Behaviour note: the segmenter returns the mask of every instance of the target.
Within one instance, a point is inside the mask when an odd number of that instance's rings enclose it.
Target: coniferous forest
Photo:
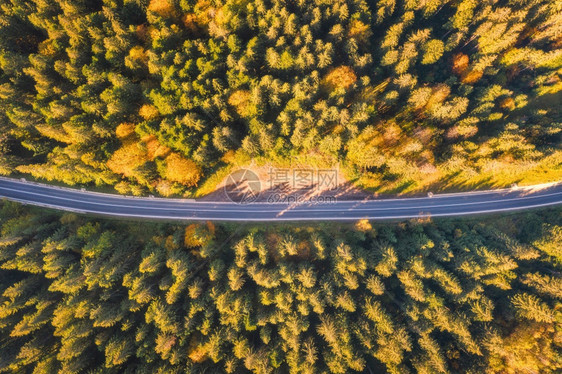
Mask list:
[[[562,180],[562,0],[0,0],[0,174],[134,195],[198,197],[212,191],[231,170],[247,163],[339,168],[349,183],[370,191],[388,193],[474,189]],[[562,373],[562,209],[553,209],[459,219],[423,219],[398,222],[267,224],[186,223],[112,220],[29,207],[0,200],[0,373],[390,373],[485,373]]]
[[[340,163],[350,180],[379,191],[401,192],[508,185],[515,182],[538,183],[562,179],[561,126],[562,79],[562,3],[558,0],[48,0],[0,0],[0,172],[81,185],[114,186],[119,192],[139,195],[151,192],[165,196],[190,194],[213,174],[247,157],[282,161],[304,157],[325,166]]]
[[[85,218],[74,214],[57,214],[4,202],[0,211],[0,372],[29,373],[344,373],[559,373],[562,368],[562,217],[560,209],[475,220],[412,221],[398,224],[376,224],[292,226],[128,223]]]

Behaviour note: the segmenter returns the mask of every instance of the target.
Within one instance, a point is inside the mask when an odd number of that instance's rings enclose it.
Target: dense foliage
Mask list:
[[[554,373],[562,370],[562,215],[556,210],[475,221],[455,220],[373,225],[365,221],[355,226],[322,225],[315,227],[215,226],[209,223],[187,225],[126,223],[89,219],[71,214],[57,215],[5,202],[0,211],[0,372],[67,373],[91,372],[186,373],[272,373],[362,372],[417,373]]]
[[[546,0],[329,0],[0,0],[0,173],[18,172],[71,184],[114,185],[119,192],[141,194],[149,190],[168,195],[188,192],[214,172],[235,162],[242,155],[281,160],[305,155],[329,165],[340,161],[350,176],[366,186],[397,191],[470,184],[504,185],[521,180],[535,182],[562,177],[560,94],[562,90],[562,6],[560,1]]]

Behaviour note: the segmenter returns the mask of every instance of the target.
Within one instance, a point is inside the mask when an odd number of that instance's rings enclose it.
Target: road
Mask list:
[[[238,204],[230,202],[219,202],[143,197],[132,197],[92,192],[75,189],[64,188],[0,177],[0,197],[26,204],[86,214],[93,214],[116,217],[173,220],[262,221],[314,221],[373,219],[406,219],[431,216],[432,217],[455,216],[515,211],[562,204],[562,183],[506,189],[461,193],[436,194],[432,197],[364,200],[360,201],[338,201],[330,203],[314,204],[260,203]]]

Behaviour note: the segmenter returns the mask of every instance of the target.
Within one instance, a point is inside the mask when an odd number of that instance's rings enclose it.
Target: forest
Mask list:
[[[0,0],[0,175],[134,195],[199,197],[210,191],[232,170],[248,163],[316,167],[338,167],[353,185],[374,192],[398,194],[497,187],[562,180],[562,1],[556,0]],[[264,224],[191,223],[114,220],[36,208],[0,200],[0,373],[264,373],[405,373],[533,374],[562,372],[562,210],[558,208],[465,219],[421,219],[399,222]]]
[[[467,189],[547,182],[562,179],[562,115],[562,3],[557,0],[89,0],[0,0],[0,173],[74,185],[113,188],[121,193],[140,195],[153,192],[162,196],[196,196],[202,184],[247,159],[331,166],[337,163],[358,186],[382,192],[403,193],[428,190]]]
[[[5,202],[0,205],[0,373],[355,373],[559,373],[562,369],[562,210],[554,209],[479,219],[447,219],[384,223],[361,221],[354,224],[280,225],[185,224],[113,221],[59,213]]]

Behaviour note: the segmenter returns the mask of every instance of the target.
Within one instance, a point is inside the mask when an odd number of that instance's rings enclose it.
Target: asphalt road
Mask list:
[[[361,201],[340,201],[314,204],[260,203],[238,204],[230,202],[216,202],[160,198],[141,198],[91,192],[74,189],[64,188],[0,177],[0,197],[26,204],[80,213],[96,214],[115,217],[175,220],[261,221],[292,221],[307,220],[312,221],[374,219],[405,219],[431,216],[435,217],[469,215],[513,211],[558,205],[562,205],[562,183],[506,189],[462,193],[436,194],[432,197],[365,200]]]

